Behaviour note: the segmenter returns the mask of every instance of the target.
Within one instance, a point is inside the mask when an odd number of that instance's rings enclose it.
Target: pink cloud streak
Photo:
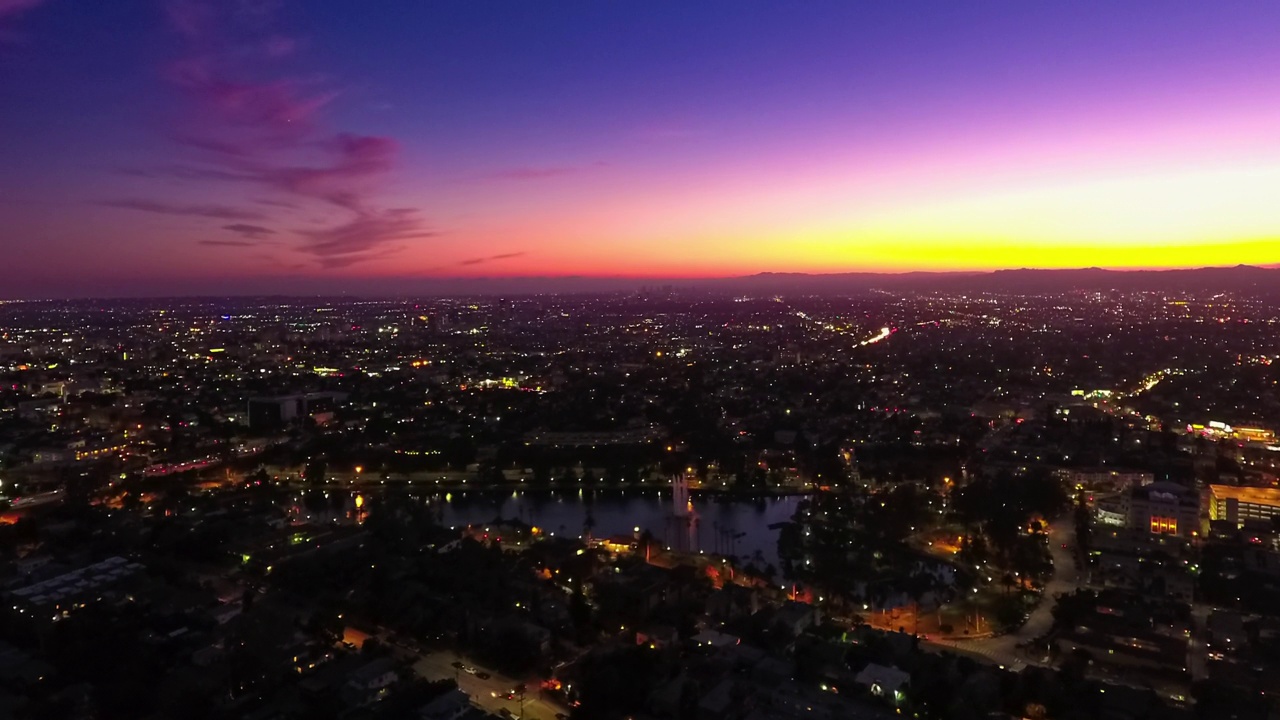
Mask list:
[[[399,155],[399,144],[391,138],[322,130],[318,115],[339,96],[333,90],[305,90],[314,84],[287,78],[249,80],[242,61],[247,54],[226,42],[220,27],[236,20],[219,13],[223,6],[199,0],[170,0],[165,7],[170,26],[186,40],[191,54],[168,67],[166,77],[189,96],[201,111],[198,126],[178,135],[177,142],[199,153],[202,167],[179,166],[160,172],[185,178],[249,183],[273,191],[285,199],[270,202],[281,207],[320,203],[351,214],[348,220],[317,229],[294,231],[301,242],[295,247],[326,268],[342,267],[398,251],[402,242],[436,236],[414,208],[381,208],[376,198],[379,186],[393,170]],[[291,54],[297,49],[297,40],[277,33],[253,42],[251,56],[273,58]]]
[[[5,17],[14,15],[42,4],[45,0],[0,0],[0,20]]]

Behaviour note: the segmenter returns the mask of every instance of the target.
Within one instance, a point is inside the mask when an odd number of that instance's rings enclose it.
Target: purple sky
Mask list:
[[[356,2],[352,0],[0,0],[0,287],[0,297],[420,288],[436,277],[563,275],[662,277],[718,276],[759,272],[1105,266],[1118,268],[1280,263],[1280,43],[1280,4],[1273,2],[644,2]]]

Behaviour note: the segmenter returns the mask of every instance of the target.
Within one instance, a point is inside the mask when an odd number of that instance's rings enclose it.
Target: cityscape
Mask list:
[[[6,613],[4,654],[9,697],[37,717],[451,717],[486,714],[528,718],[823,713],[832,717],[1101,716],[1140,709],[1144,717],[1268,713],[1275,599],[1280,596],[1280,439],[1280,306],[1259,295],[1086,291],[1047,295],[866,292],[847,296],[739,296],[655,287],[632,294],[419,300],[264,299],[16,302],[0,307]]]
[[[0,0],[0,534],[0,719],[37,720],[1269,720],[1280,716],[1280,103],[1276,4],[991,3],[451,1],[357,4],[335,0]]]

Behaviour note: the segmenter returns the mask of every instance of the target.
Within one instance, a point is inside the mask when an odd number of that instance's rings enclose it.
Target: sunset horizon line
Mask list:
[[[873,282],[877,279],[907,281],[917,277],[972,279],[1000,275],[1008,276],[1025,273],[1063,277],[1081,273],[1106,273],[1118,278],[1151,275],[1245,271],[1280,272],[1280,264],[1240,264],[1179,267],[1112,268],[1100,266],[1062,268],[1017,266],[983,269],[878,271],[872,270],[850,270],[819,272],[793,271],[763,271],[741,274],[707,275],[638,275],[569,273],[565,274],[345,276],[299,275],[226,278],[175,278],[172,282],[185,284],[183,291],[122,291],[116,289],[57,295],[17,294],[0,298],[0,303],[28,302],[246,298],[250,297],[399,299],[419,296],[520,295],[571,295],[633,292],[665,285],[674,290],[697,290],[777,294],[804,290],[769,284],[751,288],[733,284],[772,280],[818,283],[846,278]],[[808,289],[823,295],[837,290],[828,286]],[[848,291],[884,289],[868,283],[860,288],[843,288]],[[556,282],[579,283],[559,288],[541,286]],[[907,285],[896,285],[892,289],[906,292],[914,289]],[[136,280],[118,279],[127,286]]]

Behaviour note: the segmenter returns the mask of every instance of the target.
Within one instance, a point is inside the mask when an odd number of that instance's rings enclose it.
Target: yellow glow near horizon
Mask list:
[[[925,184],[942,173],[923,173],[921,182],[869,183],[862,177],[845,181],[831,176],[785,186],[763,179],[748,187],[709,186],[698,192],[666,192],[548,213],[537,221],[483,224],[467,233],[476,246],[527,251],[502,262],[477,266],[477,275],[584,275],[626,277],[707,277],[765,272],[826,272],[1101,267],[1121,269],[1280,264],[1280,156],[1197,165],[1164,163],[1116,174],[1102,169],[1049,176],[1010,175],[995,183],[989,175],[967,187],[954,182]],[[386,260],[382,272],[401,274],[407,265],[440,265],[440,259],[424,247],[419,257],[402,256]]]
[[[931,200],[906,198],[869,216],[862,206],[808,223],[791,233],[774,231],[742,240],[721,236],[707,244],[712,256],[760,268],[816,271],[991,269],[1018,267],[1061,268],[1097,266],[1114,268],[1183,267],[1245,263],[1266,265],[1280,263],[1280,164],[1256,167],[1185,171],[1112,178],[1063,180],[1026,187],[982,191]],[[697,255],[701,243],[689,243]]]

